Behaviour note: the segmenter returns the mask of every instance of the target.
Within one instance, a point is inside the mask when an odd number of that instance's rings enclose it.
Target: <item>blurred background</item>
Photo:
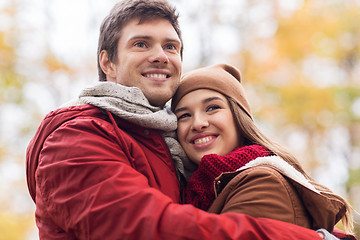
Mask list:
[[[360,0],[195,0],[168,0],[178,8],[185,46],[183,72],[202,66],[223,62],[235,65],[241,70],[244,84],[257,124],[265,133],[290,149],[299,159],[311,176],[348,200],[356,210],[360,212],[360,15]],[[27,145],[45,115],[79,93],[81,89],[97,80],[96,55],[98,32],[101,21],[117,0],[1,0],[0,7],[0,239],[39,239],[34,219],[35,206],[28,194],[25,177],[25,154]],[[360,216],[355,214],[356,237],[360,237]]]

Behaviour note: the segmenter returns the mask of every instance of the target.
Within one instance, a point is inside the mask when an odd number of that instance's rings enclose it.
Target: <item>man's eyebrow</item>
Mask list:
[[[127,40],[130,41],[140,39],[151,39],[152,37],[145,35],[137,35],[133,36]]]
[[[144,39],[149,40],[153,39],[153,37],[146,35],[135,35],[128,39],[128,41],[131,41],[139,39]],[[180,40],[175,38],[167,38],[166,37],[165,42],[178,42],[176,43],[181,44]]]
[[[166,38],[165,40],[168,42],[177,42],[177,43],[181,44],[180,40],[175,38]]]

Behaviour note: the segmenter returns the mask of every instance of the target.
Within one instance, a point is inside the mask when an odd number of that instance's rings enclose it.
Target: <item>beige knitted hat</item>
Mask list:
[[[241,83],[241,75],[239,70],[233,66],[225,64],[219,64],[197,69],[184,74],[180,81],[179,86],[172,100],[172,110],[174,111],[176,106],[179,102],[186,94],[195,90],[202,89],[208,89],[216,91],[232,99],[241,106],[244,111],[252,118],[251,112],[249,104],[246,99],[244,89]]]

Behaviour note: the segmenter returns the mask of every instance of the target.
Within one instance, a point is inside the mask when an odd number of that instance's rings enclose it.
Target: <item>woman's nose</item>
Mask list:
[[[209,123],[206,117],[202,116],[195,116],[192,124],[192,130],[197,131],[201,131],[205,129],[209,126]]]

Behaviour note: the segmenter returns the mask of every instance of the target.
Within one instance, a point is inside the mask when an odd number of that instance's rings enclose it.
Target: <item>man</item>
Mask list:
[[[176,117],[164,107],[175,91],[181,74],[181,58],[183,46],[175,10],[164,0],[126,0],[116,5],[101,25],[98,53],[99,83],[83,91],[78,99],[57,110],[50,113],[45,117],[27,150],[27,180],[30,193],[36,204],[36,221],[41,239],[321,239],[315,231],[269,219],[256,219],[240,214],[229,214],[217,215],[207,213],[189,205],[180,205],[180,186],[168,147],[172,153],[180,152],[176,144],[166,144],[162,135],[176,129]]]

